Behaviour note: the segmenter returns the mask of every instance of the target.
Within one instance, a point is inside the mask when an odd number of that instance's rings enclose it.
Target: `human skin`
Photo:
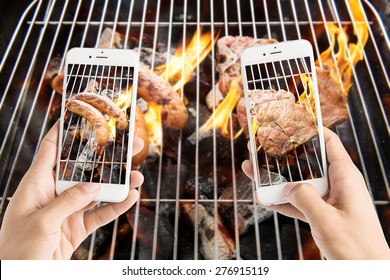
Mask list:
[[[328,165],[329,192],[325,197],[321,197],[315,187],[306,183],[289,183],[284,187],[283,191],[288,203],[277,205],[263,206],[290,217],[299,219],[305,222],[309,223],[314,240],[321,251],[327,259],[390,259],[390,251],[381,227],[373,204],[363,177],[352,161],[336,134],[325,127],[324,132]],[[242,162],[242,168],[245,174],[253,180],[253,167],[249,160]]]
[[[57,122],[42,140],[39,150],[26,174],[21,181],[7,208],[0,233],[0,259],[69,259],[75,250],[85,238],[98,228],[110,222],[129,209],[139,199],[139,193],[135,188],[143,184],[143,175],[136,171],[131,171],[130,190],[127,199],[119,203],[109,203],[93,209],[98,204],[94,199],[98,194],[101,187],[95,183],[80,183],[56,196],[55,191],[55,178],[53,170],[56,163],[59,122]],[[135,138],[133,145],[134,155],[143,149],[143,141],[139,138]]]

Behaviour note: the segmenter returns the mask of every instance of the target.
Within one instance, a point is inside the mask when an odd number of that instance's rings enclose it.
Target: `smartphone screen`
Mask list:
[[[63,107],[60,131],[59,158],[57,172],[57,179],[59,183],[57,190],[61,191],[80,182],[100,183],[108,197],[102,197],[102,200],[115,201],[115,197],[109,196],[116,192],[111,192],[106,188],[113,188],[117,186],[124,186],[127,197],[129,182],[129,175],[131,167],[132,146],[134,126],[137,67],[130,58],[130,63],[119,63],[126,60],[126,56],[118,57],[118,50],[105,50],[100,61],[97,49],[90,49],[93,55],[89,55],[85,49],[77,49],[67,61],[64,78]]]
[[[272,46],[265,46],[265,49],[258,49],[257,55],[259,59],[252,62],[246,58],[243,68],[244,85],[246,98],[248,125],[249,132],[253,146],[251,153],[252,160],[257,179],[257,187],[283,186],[286,182],[309,181],[314,184],[320,179],[325,179],[321,184],[326,183],[326,172],[325,152],[318,95],[316,72],[312,55],[289,42],[290,46],[283,43],[277,44],[277,50]]]

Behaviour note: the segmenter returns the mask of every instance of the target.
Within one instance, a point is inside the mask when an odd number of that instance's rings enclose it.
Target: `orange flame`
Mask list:
[[[113,142],[115,141],[116,133],[116,119],[113,117],[109,117],[109,119],[107,123],[108,128],[109,132],[109,142]]]
[[[368,28],[364,18],[363,10],[358,0],[349,0],[349,2],[354,22],[354,33],[357,38],[357,43],[348,43],[349,37],[347,33],[347,26],[342,29],[333,24],[328,24],[328,27],[332,41],[331,46],[320,55],[323,66],[329,68],[332,79],[340,84],[340,80],[337,73],[337,68],[341,77],[344,93],[346,96],[351,85],[351,79],[353,67],[357,64],[357,62],[363,59],[363,50],[368,38]],[[336,47],[336,41],[338,46],[338,50],[335,54],[334,51]],[[320,63],[317,59],[316,65],[320,65]],[[335,55],[333,60],[332,53]],[[347,55],[349,50],[349,56]]]
[[[298,100],[296,103],[301,105],[305,105],[306,110],[309,114],[313,115],[314,120],[316,120],[316,111],[314,93],[313,84],[311,76],[304,74],[302,76],[301,74],[302,82],[304,85],[304,90],[302,94],[300,95]]]
[[[130,87],[130,88],[124,91],[123,94],[118,97],[115,101],[118,106],[123,110],[121,111],[125,111],[130,107],[131,103],[131,99],[132,87]]]
[[[156,104],[152,102],[148,102],[148,111],[144,113],[145,120],[149,131],[150,137],[150,142],[154,148],[157,153],[160,154],[160,150],[162,141],[162,136],[161,115],[161,106]]]
[[[363,59],[363,50],[368,38],[368,29],[363,10],[358,0],[349,0],[349,4],[351,8],[352,18],[354,25],[353,31],[357,38],[357,42],[355,43],[348,42],[350,39],[347,33],[348,27],[340,28],[333,23],[327,24],[331,39],[331,44],[328,49],[321,53],[320,58],[316,61],[316,65],[320,66],[322,61],[322,66],[330,71],[330,78],[342,87],[342,96],[347,96],[349,88],[351,87],[351,80],[354,66],[361,60]],[[304,92],[297,102],[301,102],[303,104],[308,104],[304,100],[306,97],[306,92]],[[314,110],[314,97],[312,93],[307,97],[311,100],[309,102]],[[312,80],[308,77],[301,77],[310,89],[309,81]]]
[[[214,42],[212,39],[212,34],[208,33],[202,34],[201,28],[194,33],[190,42],[183,52],[182,48],[178,48],[173,58],[169,62],[169,63],[155,68],[155,71],[161,73],[160,76],[171,84],[177,93],[191,78],[194,70],[205,58],[210,52],[213,45],[219,37],[219,32],[215,37]],[[151,142],[157,150],[161,147],[162,139],[162,127],[160,114],[162,109],[160,105],[154,104],[149,104],[149,109],[145,114],[145,118],[150,132]]]
[[[213,41],[211,33],[201,34],[203,29],[199,28],[193,36],[190,42],[183,53],[183,51],[181,47],[178,48],[172,60],[167,64],[158,67],[154,70],[161,71],[163,72],[159,75],[172,84],[175,91],[179,91],[191,78],[192,74],[194,70],[205,58],[210,52],[214,43],[215,43],[219,36],[219,31]]]
[[[220,129],[220,133],[225,137],[229,138],[230,134],[228,128],[228,124],[230,117],[231,113],[240,99],[241,97],[241,93],[238,82],[235,79],[231,84],[231,86],[226,96],[223,101],[219,104],[210,117],[202,126],[200,129],[200,133],[206,133],[210,130],[214,128],[214,123],[216,129]],[[242,129],[233,136],[236,138],[241,134],[243,130]]]

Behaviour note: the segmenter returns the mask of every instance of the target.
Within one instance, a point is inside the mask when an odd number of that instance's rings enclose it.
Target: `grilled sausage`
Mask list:
[[[107,97],[96,94],[90,93],[79,93],[73,96],[72,100],[80,100],[93,106],[99,110],[116,119],[116,127],[119,129],[124,130],[128,127],[128,123],[125,112],[120,109],[117,104],[116,104]]]
[[[161,116],[163,125],[173,128],[180,129],[186,125],[188,120],[188,113],[183,101],[169,83],[149,69],[145,67],[140,67],[138,75],[138,94],[144,99],[163,106]]]
[[[82,101],[78,100],[70,100],[66,105],[66,107],[69,111],[84,117],[91,123],[94,129],[94,135],[98,145],[101,146],[105,146],[109,139],[109,132],[107,122],[101,112],[91,105]]]
[[[149,138],[149,133],[144,116],[141,110],[137,105],[136,107],[136,111],[135,124],[134,135],[139,137],[142,138],[143,142],[144,142],[144,146],[142,150],[132,158],[132,164],[133,166],[141,164],[144,161],[148,154],[150,141]]]

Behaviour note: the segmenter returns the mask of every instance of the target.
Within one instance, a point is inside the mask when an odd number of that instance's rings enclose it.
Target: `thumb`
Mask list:
[[[98,194],[100,190],[100,185],[97,183],[80,183],[70,188],[63,192],[44,208],[43,214],[47,220],[61,225],[65,219],[66,219],[72,214],[82,209],[92,202],[93,200]]]
[[[321,221],[324,214],[326,214],[330,206],[323,200],[315,187],[310,184],[306,183],[288,183],[284,188],[283,192],[289,202],[305,216],[307,221],[311,224]]]

